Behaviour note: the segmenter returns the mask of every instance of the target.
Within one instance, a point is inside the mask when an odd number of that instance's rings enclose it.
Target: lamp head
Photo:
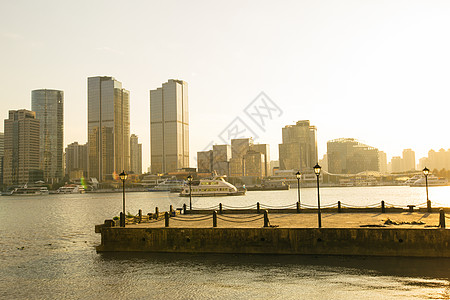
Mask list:
[[[314,167],[314,172],[318,177],[320,174],[321,170],[321,166],[317,163]]]
[[[301,173],[299,171],[295,174],[297,179],[300,179],[301,177]]]
[[[190,175],[188,175],[187,179],[190,184],[193,180],[193,177]]]
[[[430,170],[426,167],[422,170],[424,172],[422,173],[426,176],[429,175]]]
[[[124,181],[127,179],[128,175],[129,174],[125,173],[124,169],[119,175],[120,179]]]

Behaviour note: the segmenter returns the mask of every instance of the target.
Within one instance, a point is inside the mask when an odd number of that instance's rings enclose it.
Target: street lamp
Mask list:
[[[120,179],[122,180],[123,186],[123,212],[122,214],[123,216],[120,221],[121,224],[120,225],[121,227],[125,227],[125,180],[127,179],[128,175],[124,170],[119,174]]]
[[[298,182],[298,197],[299,209],[301,205],[301,198],[300,189],[300,185],[301,173],[299,171],[296,173],[296,177]]]
[[[321,170],[321,166],[317,163],[314,167],[314,173],[316,174],[317,180],[317,187],[318,205],[318,227],[321,228],[321,218],[320,201],[319,183],[319,177]]]
[[[192,198],[191,187],[193,179],[193,178],[190,174],[187,178],[189,187],[189,192],[190,208],[190,212],[192,209]]]
[[[429,174],[430,171],[426,166],[422,171],[425,177],[426,184],[426,188],[427,204],[427,208],[430,213],[431,210],[431,203],[429,199],[428,192],[428,180],[427,178]]]

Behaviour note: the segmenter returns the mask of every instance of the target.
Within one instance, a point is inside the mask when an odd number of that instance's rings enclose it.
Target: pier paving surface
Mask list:
[[[322,228],[365,228],[369,227],[378,228],[415,229],[413,228],[422,229],[426,228],[435,229],[439,226],[439,213],[410,212],[392,213],[377,213],[322,213],[321,217],[322,221]],[[318,228],[318,217],[317,213],[269,213],[269,224],[271,227],[288,228]],[[264,223],[263,214],[225,214],[218,215],[217,224],[217,228],[262,228]],[[169,225],[170,228],[209,228],[213,227],[213,219],[212,215],[185,214],[170,218]],[[137,224],[127,224],[127,228],[158,228],[165,227],[164,216],[158,220]],[[385,224],[386,220],[391,220],[394,224]],[[447,224],[450,222],[447,215]]]

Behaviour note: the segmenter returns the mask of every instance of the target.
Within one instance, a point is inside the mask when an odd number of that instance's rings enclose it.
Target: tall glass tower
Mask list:
[[[122,83],[116,80],[112,77],[99,76],[88,78],[88,153],[89,177],[96,178],[100,181],[111,180],[123,170],[129,171],[130,161],[130,130],[129,91],[122,88]]]
[[[57,182],[61,180],[64,174],[63,165],[64,121],[64,92],[59,90],[44,89],[32,90],[32,109],[36,114],[36,119],[40,121],[40,145],[39,154],[40,168],[43,172],[44,180],[50,183]]]
[[[189,167],[189,130],[188,107],[188,100],[187,83],[183,81],[170,79],[159,88],[150,91],[150,123],[151,157],[151,167],[152,173],[165,173],[175,171],[179,169]]]

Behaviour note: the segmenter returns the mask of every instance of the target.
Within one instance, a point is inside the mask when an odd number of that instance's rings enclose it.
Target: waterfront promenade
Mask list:
[[[383,213],[375,212],[353,213],[322,213],[322,228],[357,228],[364,227],[397,228],[436,228],[439,224],[439,212],[405,212]],[[269,213],[269,225],[281,228],[318,228],[318,218],[317,213],[303,213]],[[258,228],[263,227],[264,223],[262,214],[225,214],[217,216],[217,228]],[[177,215],[169,219],[169,227],[176,228],[208,228],[213,227],[213,218],[211,213],[209,214],[195,214]],[[152,220],[140,223],[134,222],[127,225],[130,228],[160,228],[165,227],[165,221],[163,216],[158,220]]]

